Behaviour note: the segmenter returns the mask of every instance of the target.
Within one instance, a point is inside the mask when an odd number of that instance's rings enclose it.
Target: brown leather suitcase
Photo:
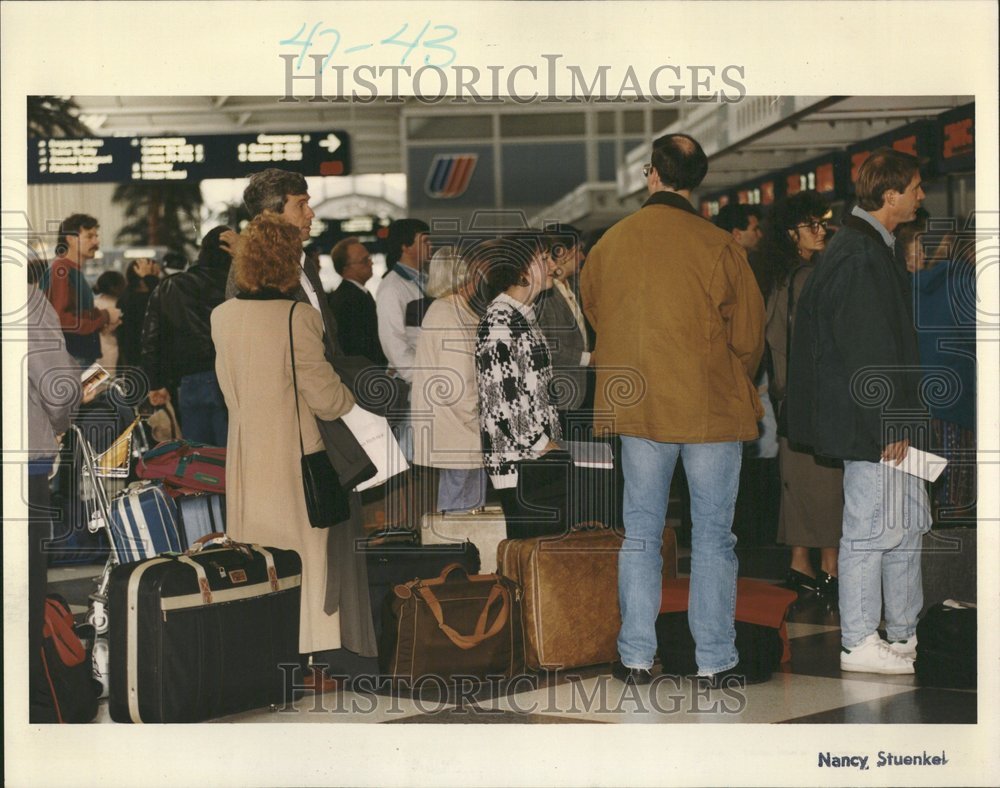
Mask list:
[[[522,619],[526,666],[532,669],[556,670],[611,662],[617,659],[617,637],[620,626],[617,580],[617,561],[623,538],[619,533],[608,529],[573,531],[567,535],[505,540],[498,547],[497,572],[518,583],[522,589]],[[664,531],[662,554],[664,561],[663,574],[666,579],[676,577],[677,552],[675,532],[669,528]]]

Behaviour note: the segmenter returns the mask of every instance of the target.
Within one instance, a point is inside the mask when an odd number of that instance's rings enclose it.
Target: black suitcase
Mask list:
[[[166,554],[114,568],[109,584],[110,647],[110,715],[116,722],[196,722],[286,701],[286,688],[300,659],[298,652],[301,562],[295,551],[246,545],[210,547],[191,555]]]
[[[480,558],[478,548],[470,542],[424,545],[419,544],[419,533],[407,530],[378,531],[359,543],[358,547],[366,556],[370,597],[376,640],[380,642],[382,629],[383,607],[395,586],[417,578],[425,579],[437,577],[444,568],[450,564],[459,563],[471,575],[479,574]]]
[[[939,688],[972,689],[977,688],[977,616],[975,607],[950,600],[931,606],[918,622],[916,630],[917,642],[914,670],[919,685]]]

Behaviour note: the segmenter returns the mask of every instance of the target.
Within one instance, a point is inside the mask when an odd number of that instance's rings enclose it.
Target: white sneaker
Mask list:
[[[861,672],[885,674],[914,674],[913,660],[896,652],[876,633],[872,634],[860,644],[852,649],[841,648],[840,667],[842,671]]]
[[[898,654],[910,659],[915,659],[917,646],[917,637],[915,634],[906,640],[896,641],[889,641],[890,648]]]

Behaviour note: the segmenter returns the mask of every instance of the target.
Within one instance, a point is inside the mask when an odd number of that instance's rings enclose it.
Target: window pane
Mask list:
[[[675,109],[655,109],[652,113],[653,129],[654,133],[663,129],[677,121],[679,117],[679,111]]]
[[[464,139],[469,138],[479,140],[492,136],[492,119],[490,115],[485,115],[411,117],[407,119],[407,135],[409,140]]]
[[[644,129],[644,112],[641,110],[628,110],[623,113],[624,117],[624,131],[627,133],[643,133]]]
[[[500,115],[501,134],[505,137],[517,137],[583,135],[585,131],[585,121],[583,113],[534,113],[523,115]]]
[[[598,113],[597,125],[599,134],[613,134],[615,131],[615,113],[612,111],[603,111]]]

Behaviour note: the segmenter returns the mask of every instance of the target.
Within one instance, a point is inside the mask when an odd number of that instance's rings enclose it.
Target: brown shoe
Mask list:
[[[318,694],[322,694],[336,691],[338,684],[337,680],[333,678],[327,677],[323,671],[311,667],[306,670],[302,683],[299,688],[305,691]]]

